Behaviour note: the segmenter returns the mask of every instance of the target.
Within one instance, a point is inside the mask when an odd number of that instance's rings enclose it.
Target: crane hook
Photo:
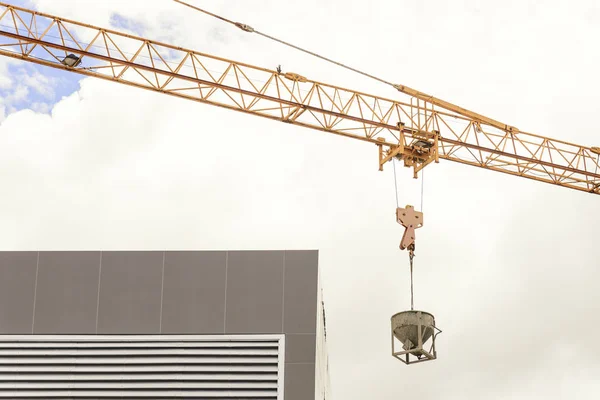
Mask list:
[[[415,229],[419,228],[423,226],[423,213],[415,211],[414,206],[408,205],[404,208],[397,208],[396,212],[397,222],[405,227],[405,231],[402,238],[400,245],[401,250],[409,249],[410,257],[414,256],[415,242]]]

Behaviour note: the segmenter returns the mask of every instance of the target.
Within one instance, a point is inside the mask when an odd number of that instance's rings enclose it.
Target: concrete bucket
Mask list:
[[[394,336],[404,345],[405,350],[418,346],[419,342],[419,325],[421,325],[421,331],[422,345],[434,334],[435,319],[433,315],[429,313],[421,311],[405,311],[395,314],[392,318],[392,327]]]
[[[391,325],[393,338],[397,339],[402,345],[403,351],[397,352],[394,348],[394,340],[392,340],[392,354],[404,362],[409,363],[409,355],[416,356],[418,360],[425,359],[435,359],[435,333],[440,331],[435,325],[435,319],[433,315],[427,312],[411,310],[398,313],[392,316],[391,321]],[[433,337],[433,343],[429,351],[424,349],[425,343]]]

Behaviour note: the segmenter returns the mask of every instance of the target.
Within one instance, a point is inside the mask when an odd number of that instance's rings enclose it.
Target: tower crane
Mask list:
[[[403,85],[394,84],[398,98],[388,98],[361,92],[317,81],[294,72],[285,72],[279,67],[275,70],[235,61],[193,50],[79,22],[0,2],[0,55],[32,63],[228,109],[370,143],[377,149],[379,171],[389,162],[396,159],[413,169],[414,177],[429,164],[446,160],[547,183],[596,195],[600,194],[600,147],[588,147],[522,131],[512,126]],[[414,245],[414,229],[423,225],[423,215],[411,206],[396,209],[397,221],[407,229],[399,247],[409,250],[412,264]],[[432,326],[421,326],[420,319],[410,325],[432,336]],[[408,346],[408,352],[416,356],[431,355],[424,350]],[[255,32],[249,25],[234,23],[246,32]],[[421,337],[411,341],[421,344]]]

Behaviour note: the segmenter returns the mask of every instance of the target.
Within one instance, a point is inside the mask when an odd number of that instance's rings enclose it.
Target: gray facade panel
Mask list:
[[[316,329],[317,296],[318,278],[318,251],[286,251],[285,256],[285,280],[284,285],[285,297],[284,302],[285,306],[284,315],[284,332],[289,333],[314,333]]]
[[[281,333],[283,325],[283,271],[284,251],[241,251],[228,253],[226,299],[226,333]]]
[[[160,325],[163,261],[163,252],[104,252],[102,257],[100,279],[100,293],[98,311],[98,334],[160,334]]]
[[[286,364],[285,369],[285,393],[284,391],[285,400],[300,400],[315,399],[315,363],[305,363],[303,364]]]
[[[36,280],[37,262],[38,252],[0,252],[0,334],[26,334],[32,332],[35,284]]]
[[[162,333],[183,334],[224,334],[225,312],[226,261],[227,252],[205,252],[166,252],[165,259],[163,298]]]
[[[34,334],[96,334],[96,320],[100,263],[100,252],[40,252],[39,259],[35,312]]]
[[[54,334],[223,334],[271,334],[284,333],[286,337],[285,374],[285,400],[307,400],[315,397],[315,358],[318,280],[318,251],[141,252],[42,252],[38,261],[38,252],[0,252],[0,334],[31,334],[34,326],[35,333]]]
[[[316,334],[286,334],[286,363],[315,363],[316,341]]]

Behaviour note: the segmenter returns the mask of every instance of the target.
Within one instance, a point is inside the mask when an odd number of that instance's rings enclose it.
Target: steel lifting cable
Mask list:
[[[173,0],[176,2],[201,12],[218,19],[231,24],[238,26],[239,23],[237,23],[215,14],[200,8],[184,2],[179,0]],[[239,24],[242,25],[244,24]]]
[[[266,38],[318,58],[325,61],[362,75],[369,78],[391,86],[396,88],[396,85],[383,79],[360,70],[354,68],[316,53],[297,46],[259,31],[248,25],[243,23],[233,21],[203,9],[180,0],[173,0],[176,2],[208,15],[235,26],[249,33],[255,33]]]
[[[424,194],[424,186],[425,174],[424,176],[425,169],[421,170],[421,207],[420,211],[423,212]]]
[[[411,292],[411,310],[414,310],[414,303],[413,280],[413,269],[414,249],[414,245],[409,249],[410,269]],[[425,173],[424,175],[425,170],[423,169],[421,172],[421,207],[420,211],[423,212],[424,196],[424,187]]]
[[[398,189],[396,171],[396,162],[394,158],[392,160],[394,176],[395,194],[397,208],[399,208],[399,202]]]
[[[597,174],[598,170],[598,166],[600,165],[600,153],[597,158],[595,170],[595,174]],[[592,183],[592,185],[596,188],[600,188],[600,182],[597,184]]]
[[[411,300],[411,311],[414,310],[414,300],[413,281],[413,263],[414,253],[411,249],[409,254],[410,262],[410,280]]]
[[[413,277],[413,269],[414,249],[414,245],[412,245],[407,249],[409,250],[410,270],[410,284],[411,310],[414,310],[414,300]],[[395,193],[397,206],[399,209],[399,203],[397,179],[396,170],[396,161],[393,157],[392,160],[394,175]],[[421,205],[422,203],[422,197],[421,199]]]

